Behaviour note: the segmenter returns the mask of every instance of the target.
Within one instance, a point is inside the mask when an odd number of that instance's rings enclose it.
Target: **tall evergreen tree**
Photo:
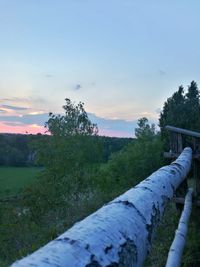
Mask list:
[[[177,92],[176,92],[169,98],[167,100],[164,104],[163,110],[160,114],[159,123],[160,129],[161,127],[161,132],[162,138],[166,139],[166,135],[165,126],[168,125],[172,125],[177,127],[186,128],[184,127],[185,123],[185,118],[184,109],[185,101],[184,90],[183,86],[180,86]]]
[[[199,131],[200,129],[200,96],[198,88],[196,82],[192,81],[189,87],[188,88],[188,93],[186,94],[185,105],[185,125],[187,126],[187,130],[188,129]]]
[[[163,140],[165,144],[168,143],[168,135],[165,129],[165,125],[170,125],[190,130],[200,131],[200,96],[198,88],[196,82],[192,81],[190,85],[188,86],[188,90],[186,94],[184,94],[184,90],[183,86],[180,86],[177,92],[176,92],[169,98],[167,100],[164,104],[163,110],[160,114],[159,123],[161,130],[161,135]]]

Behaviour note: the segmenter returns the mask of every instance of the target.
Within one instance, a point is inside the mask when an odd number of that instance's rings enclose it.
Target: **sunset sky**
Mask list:
[[[31,133],[44,132],[43,126],[48,117],[50,111],[57,113],[62,112],[62,106],[66,97],[76,102],[81,101],[85,103],[85,108],[93,122],[97,122],[101,134],[113,136],[133,136],[137,119],[145,116],[152,122],[158,123],[158,117],[164,102],[181,84],[186,88],[193,79],[200,85],[200,1],[172,0],[163,1],[155,0],[0,0],[0,132]]]

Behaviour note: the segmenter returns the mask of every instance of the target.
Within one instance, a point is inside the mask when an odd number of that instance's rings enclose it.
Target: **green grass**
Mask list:
[[[22,189],[30,185],[36,180],[37,176],[37,175],[41,169],[42,168],[32,167],[0,167],[0,198],[8,197],[18,195],[21,189]]]

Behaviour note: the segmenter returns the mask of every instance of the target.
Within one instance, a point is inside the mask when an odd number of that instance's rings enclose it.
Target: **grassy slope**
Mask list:
[[[0,167],[0,198],[4,197],[11,196],[18,194],[20,190],[21,189],[29,185],[36,180],[37,175],[40,170],[40,168],[32,167]]]

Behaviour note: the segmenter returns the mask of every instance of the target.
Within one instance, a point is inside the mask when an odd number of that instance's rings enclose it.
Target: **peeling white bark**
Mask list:
[[[192,208],[192,196],[193,190],[194,189],[190,188],[185,198],[184,208],[182,212],[181,217],[179,221],[178,228],[176,231],[174,239],[170,248],[166,265],[166,267],[180,267],[181,265],[181,260],[185,244],[188,230],[188,226],[189,220],[191,214]]]
[[[11,267],[27,267],[31,266],[38,267],[95,267],[116,266],[137,267],[141,266],[149,250],[154,230],[160,220],[167,202],[173,197],[174,192],[180,184],[185,178],[190,168],[192,156],[192,150],[186,147],[177,160],[170,165],[161,168],[135,187],[123,194],[80,222],[76,223],[73,227],[57,238],[35,252],[19,261],[15,262]]]

